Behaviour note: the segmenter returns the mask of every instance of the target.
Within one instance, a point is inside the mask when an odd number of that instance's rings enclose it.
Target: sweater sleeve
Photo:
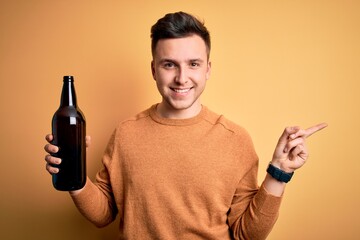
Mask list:
[[[116,218],[117,210],[110,182],[109,169],[108,165],[111,161],[114,149],[114,140],[115,138],[113,133],[103,157],[103,168],[97,173],[96,177],[96,181],[94,183],[88,178],[86,183],[84,187],[80,192],[75,194],[70,194],[76,206],[82,214],[91,222],[98,227],[103,227],[107,225],[112,222]]]
[[[272,229],[277,219],[282,197],[277,197],[272,195],[267,192],[263,185],[258,187],[257,177],[258,169],[258,158],[255,152],[250,135],[245,134],[246,137],[242,139],[242,145],[246,150],[241,153],[243,159],[241,167],[245,169],[245,173],[239,181],[235,191],[228,215],[228,222],[233,234],[234,239],[238,240],[241,239],[261,240],[266,238]]]
[[[246,208],[243,203],[239,203],[234,201],[231,207],[231,213],[229,216],[229,224],[232,230],[234,239],[244,239],[261,240],[266,238],[272,229],[277,219],[280,205],[282,197],[276,197],[267,193],[266,189],[262,185],[257,192],[253,195],[248,195],[249,201],[244,200],[243,202],[248,202],[248,206]],[[234,199],[240,198],[239,196],[235,196]]]

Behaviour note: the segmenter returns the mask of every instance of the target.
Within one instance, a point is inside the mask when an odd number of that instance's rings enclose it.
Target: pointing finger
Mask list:
[[[326,123],[320,123],[305,130],[304,137],[306,138],[319,131],[328,126],[328,124]]]

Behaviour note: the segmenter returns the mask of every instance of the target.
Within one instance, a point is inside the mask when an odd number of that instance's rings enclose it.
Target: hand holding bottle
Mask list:
[[[47,153],[45,156],[46,166],[46,170],[51,174],[55,174],[59,172],[59,168],[57,167],[55,167],[61,163],[61,159],[53,156],[52,155],[57,153],[59,149],[58,148],[58,147],[52,144],[53,136],[52,134],[48,134],[45,138],[48,143],[44,146],[44,148]],[[90,136],[86,136],[85,141],[86,139],[86,147],[89,147],[91,143],[91,138]]]

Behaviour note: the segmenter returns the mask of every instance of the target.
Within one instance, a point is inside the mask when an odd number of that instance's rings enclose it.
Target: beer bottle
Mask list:
[[[59,172],[55,174],[52,174],[52,179],[53,185],[57,190],[68,191],[80,189],[85,185],[86,179],[86,145],[85,141],[86,129],[86,123],[84,115],[77,105],[77,101],[74,84],[74,76],[63,76],[63,84],[61,96],[60,107],[55,113],[52,119],[52,129],[53,139],[52,144],[58,146],[59,150],[54,156],[62,159],[61,164],[54,166],[59,168]]]

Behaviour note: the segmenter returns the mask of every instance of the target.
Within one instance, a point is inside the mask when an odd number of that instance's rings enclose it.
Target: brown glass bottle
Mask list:
[[[76,92],[75,94],[74,80],[73,76],[63,76],[63,85],[59,110],[58,109],[55,113],[52,120],[52,129],[53,139],[52,144],[58,146],[59,150],[54,156],[62,159],[61,164],[54,166],[59,168],[59,172],[52,175],[53,186],[58,190],[64,191],[68,191],[80,189],[85,185],[86,179],[86,145],[85,141],[86,131],[86,123],[84,115],[77,105]]]

